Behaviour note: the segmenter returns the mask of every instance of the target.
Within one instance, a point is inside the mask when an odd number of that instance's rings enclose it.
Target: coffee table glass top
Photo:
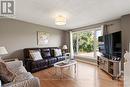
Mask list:
[[[75,60],[63,60],[65,61],[61,61],[54,64],[54,67],[65,67],[73,65],[77,63],[77,61]]]

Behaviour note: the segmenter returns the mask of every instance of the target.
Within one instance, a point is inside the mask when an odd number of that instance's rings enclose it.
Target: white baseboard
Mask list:
[[[90,64],[97,66],[97,63],[88,61],[77,59],[76,58],[77,61],[85,63]]]

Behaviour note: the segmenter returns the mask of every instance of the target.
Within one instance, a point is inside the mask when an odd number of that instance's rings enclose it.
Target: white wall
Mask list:
[[[130,40],[130,15],[125,15],[121,17],[121,24],[123,35],[123,42],[122,40],[123,44],[123,50],[126,51],[127,50],[128,52]]]

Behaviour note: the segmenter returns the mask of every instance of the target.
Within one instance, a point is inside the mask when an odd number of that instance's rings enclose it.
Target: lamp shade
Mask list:
[[[66,23],[66,17],[62,15],[58,15],[55,19],[55,24],[58,25],[65,25]]]
[[[8,54],[8,53],[5,47],[0,47],[0,55],[7,54]]]
[[[67,45],[63,45],[63,48],[62,49],[66,50],[67,48],[68,50]]]

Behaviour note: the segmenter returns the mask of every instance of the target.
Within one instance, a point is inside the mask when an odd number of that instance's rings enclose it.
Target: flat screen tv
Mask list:
[[[103,55],[105,55],[105,49],[104,40],[103,36],[99,36],[101,37],[98,37],[99,47],[99,52]]]
[[[114,58],[119,58],[117,59],[121,58],[122,54],[121,38],[121,31],[117,32],[105,35],[104,36],[100,36],[98,39],[99,45],[99,52],[104,56],[107,58],[111,59]]]

